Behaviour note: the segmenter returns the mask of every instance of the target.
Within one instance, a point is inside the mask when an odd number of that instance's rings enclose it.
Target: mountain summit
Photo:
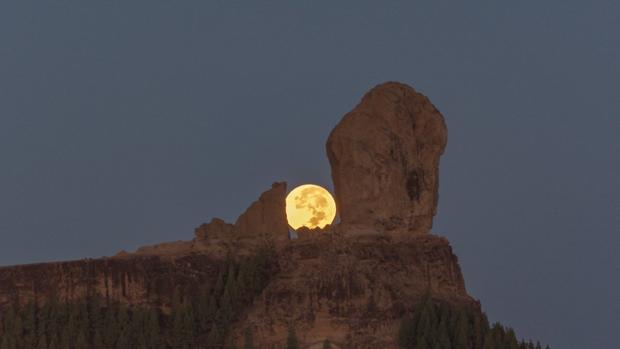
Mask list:
[[[0,268],[0,348],[239,348],[393,348],[470,349],[517,348],[534,349],[533,344],[517,343],[514,333],[498,325],[491,327],[481,310],[479,302],[468,295],[458,261],[447,240],[430,232],[438,201],[439,159],[446,145],[447,132],[443,116],[427,98],[405,84],[390,82],[373,87],[332,131],[326,145],[341,221],[321,229],[299,229],[298,238],[290,240],[285,211],[286,182],[276,182],[231,225],[217,218],[197,227],[193,240],[162,243],[108,258],[14,266]]]

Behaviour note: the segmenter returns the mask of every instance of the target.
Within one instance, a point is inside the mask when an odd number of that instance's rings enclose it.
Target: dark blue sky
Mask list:
[[[389,79],[408,83],[428,96],[445,116],[449,130],[448,148],[441,162],[440,204],[434,231],[449,238],[460,261],[470,294],[480,299],[490,318],[514,327],[522,337],[540,339],[558,349],[619,348],[620,286],[620,97],[620,5],[617,1],[419,2],[352,2],[336,6],[330,1],[293,5],[289,2],[231,6],[229,1],[193,2],[165,1],[76,3],[3,1],[0,5],[0,265],[101,256],[151,243],[191,238],[194,227],[216,215],[231,221],[277,179],[293,185],[310,181],[332,187],[324,144],[330,130],[370,87]]]

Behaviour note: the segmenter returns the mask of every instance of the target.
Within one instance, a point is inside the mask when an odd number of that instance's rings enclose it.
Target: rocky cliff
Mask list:
[[[398,324],[403,315],[411,312],[416,304],[426,295],[451,304],[479,308],[478,303],[467,294],[457,259],[446,239],[429,234],[414,237],[406,241],[394,242],[390,236],[371,236],[354,239],[336,230],[329,234],[316,234],[312,232],[278,249],[270,281],[259,297],[244,311],[233,327],[232,337],[240,346],[245,329],[251,328],[258,348],[280,347],[285,342],[289,326],[294,326],[300,335],[300,343],[310,346],[328,339],[334,344],[358,348],[394,348]],[[171,305],[175,290],[181,289],[195,293],[204,285],[213,286],[227,258],[211,256],[205,251],[173,256],[148,256],[132,254],[120,257],[53,263],[47,263],[0,268],[0,309],[16,302],[23,304],[33,299],[42,304],[53,297],[62,301],[78,301],[89,295],[98,295],[108,302],[119,301],[127,304],[159,307],[165,310]]]
[[[413,234],[421,234],[430,231],[438,202],[439,159],[447,143],[447,132],[443,116],[427,98],[410,87],[401,83],[389,82],[377,86],[366,93],[358,105],[339,122],[329,136],[326,146],[331,167],[337,204],[342,225],[357,230],[369,229],[382,232]]]
[[[479,309],[478,303],[467,294],[458,262],[447,240],[431,234],[416,237],[404,242],[396,243],[388,236],[351,239],[337,233],[318,235],[295,241],[278,253],[279,270],[262,294],[236,325],[237,342],[241,344],[243,330],[249,328],[253,330],[255,341],[263,348],[283,346],[289,325],[296,328],[302,343],[309,346],[321,344],[326,338],[332,343],[353,348],[396,348],[395,340],[399,322],[426,295],[457,306],[465,306]]]
[[[62,301],[77,301],[89,295],[98,295],[107,301],[120,301],[128,304],[162,306],[166,308],[170,303],[176,287],[191,288],[193,284],[197,286],[214,282],[223,261],[206,254],[190,254],[169,258],[157,256],[138,256],[94,259],[4,267],[0,267],[0,310],[6,309],[8,305],[18,303],[23,305],[32,299],[41,304],[53,298]]]
[[[269,248],[275,255],[268,284],[250,306],[243,309],[232,326],[231,339],[239,344],[246,329],[251,328],[258,348],[283,346],[290,326],[297,328],[303,348],[311,348],[328,338],[334,345],[358,348],[394,348],[398,321],[426,295],[441,302],[479,309],[478,303],[467,294],[458,262],[447,240],[429,233],[437,204],[439,158],[446,144],[446,131],[443,118],[429,100],[408,86],[397,83],[385,83],[369,91],[355,109],[346,115],[330,135],[327,146],[341,222],[324,229],[300,230],[298,239],[289,241],[285,210],[286,183],[275,183],[232,224],[217,219],[196,228],[195,239],[143,247],[132,253],[123,252],[114,257],[67,262],[38,264],[0,268],[0,312],[10,304],[23,304],[32,299],[41,304],[53,297],[67,302],[97,294],[106,300],[165,309],[170,305],[176,289],[197,290],[203,285],[213,285],[226,261],[253,254],[260,249]]]

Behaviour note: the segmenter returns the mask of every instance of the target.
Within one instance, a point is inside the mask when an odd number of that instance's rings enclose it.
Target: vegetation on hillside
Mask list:
[[[229,261],[219,274],[215,285],[203,287],[195,296],[184,290],[176,290],[170,311],[163,312],[156,307],[128,306],[119,302],[107,304],[99,297],[91,296],[80,302],[60,302],[54,299],[40,306],[30,303],[22,307],[12,307],[0,316],[0,349],[166,349],[223,348],[232,323],[238,315],[263,289],[269,281],[271,255],[269,251],[261,251],[255,256],[239,262]],[[250,343],[246,348],[253,348]],[[248,339],[251,341],[251,332]]]
[[[398,342],[401,348],[406,349],[542,349],[540,343],[518,341],[513,330],[505,327],[498,323],[490,326],[486,315],[475,309],[462,307],[458,308],[451,307],[446,304],[434,302],[427,296],[422,302],[418,304],[413,314],[402,319],[398,335]]]
[[[236,263],[231,259],[223,266],[214,285],[205,285],[197,292],[179,289],[175,293],[171,306],[164,311],[157,307],[131,306],[116,302],[107,304],[100,297],[90,296],[80,302],[63,302],[53,299],[40,306],[32,302],[22,307],[13,306],[0,315],[0,349],[202,349],[231,348],[229,335],[231,325],[241,313],[267,285],[271,274],[272,256],[269,251],[263,251],[254,256]],[[403,349],[542,349],[541,345],[517,340],[514,331],[499,324],[489,325],[487,318],[476,309],[451,307],[444,303],[435,303],[427,296],[410,315],[402,319],[397,341]],[[290,326],[285,345],[287,349],[298,349],[300,345],[295,327]],[[244,332],[243,349],[259,348],[254,343],[252,330],[248,328]],[[332,343],[326,339],[321,347],[331,349]]]

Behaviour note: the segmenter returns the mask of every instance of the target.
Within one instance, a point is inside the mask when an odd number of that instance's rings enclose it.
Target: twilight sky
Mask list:
[[[449,129],[448,148],[441,161],[440,203],[434,231],[449,238],[460,261],[469,293],[480,299],[491,320],[514,327],[519,336],[548,342],[554,349],[619,348],[618,321],[620,314],[620,105],[620,3],[616,1],[398,2],[353,1],[335,6],[333,1],[248,3],[231,6],[231,1],[52,2],[17,1],[0,2],[0,265],[95,257],[151,243],[192,238],[193,228],[215,216],[231,221],[276,180],[287,180],[290,186],[307,182],[332,186],[324,145],[329,131],[369,88],[388,79],[407,83],[428,96],[444,115]]]

